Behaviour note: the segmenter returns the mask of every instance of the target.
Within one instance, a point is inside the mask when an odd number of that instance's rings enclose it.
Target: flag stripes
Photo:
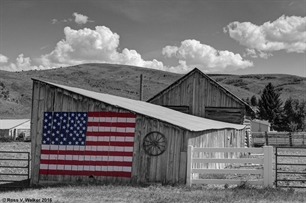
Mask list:
[[[40,174],[45,175],[59,175],[82,176],[92,175],[97,176],[131,177],[131,173],[135,127],[135,115],[131,113],[103,112],[44,112],[42,148],[41,149]]]

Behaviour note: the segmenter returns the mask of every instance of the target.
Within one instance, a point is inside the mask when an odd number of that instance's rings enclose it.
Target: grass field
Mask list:
[[[239,186],[230,186],[222,185],[218,186],[214,185],[208,185],[194,186],[190,188],[182,185],[173,187],[160,185],[142,186],[144,187],[129,185],[114,185],[99,183],[83,183],[82,185],[74,183],[69,185],[65,184],[51,185],[42,187],[11,191],[0,191],[0,202],[4,197],[6,202],[11,199],[28,198],[40,199],[40,202],[68,202],[157,202],[244,202],[287,202],[306,202],[306,189],[270,188],[264,188],[260,186],[250,186],[247,184]],[[30,151],[30,143],[15,142],[9,143],[0,143],[0,147],[1,151]],[[283,157],[278,160],[284,163],[306,163],[306,158],[297,158]],[[297,149],[280,149],[278,154],[298,154],[296,155],[306,154],[306,150]],[[305,167],[295,166],[280,166],[281,170],[286,171],[297,171],[301,172],[305,170]],[[286,176],[280,178],[303,179],[304,175],[293,175],[292,177]],[[305,184],[302,182],[289,182],[289,184]],[[220,178],[238,178],[231,176],[223,176]],[[257,177],[245,177],[245,179],[251,179]],[[5,164],[13,165],[14,163],[10,162]],[[5,155],[1,153],[1,158]],[[1,161],[1,166],[5,163]],[[19,170],[10,172],[18,172]],[[287,185],[285,181],[283,185]],[[272,164],[275,168],[275,163]]]

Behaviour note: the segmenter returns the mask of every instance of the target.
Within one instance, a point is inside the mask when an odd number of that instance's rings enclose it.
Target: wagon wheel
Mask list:
[[[151,132],[146,135],[143,141],[143,146],[145,153],[151,156],[158,156],[162,154],[166,149],[167,143],[167,141],[164,135],[159,132],[153,131],[155,132]]]

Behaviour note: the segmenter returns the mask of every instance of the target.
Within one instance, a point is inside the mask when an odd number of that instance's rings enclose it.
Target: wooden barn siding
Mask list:
[[[228,147],[239,148],[244,147],[245,137],[245,130],[224,129],[222,130],[211,130],[200,133],[194,133],[193,135],[189,136],[188,145],[192,145],[194,147],[204,147],[202,148],[211,147]],[[241,154],[233,153],[207,153],[202,152],[198,153],[194,153],[193,156],[195,158],[235,158]],[[221,169],[225,167],[225,163],[206,163],[208,164],[195,163],[192,168],[204,168],[217,169]]]
[[[182,144],[184,136],[183,137],[184,130],[155,119],[139,115],[138,114],[136,122],[136,137],[134,147],[133,167],[132,174],[132,179],[138,183],[143,182],[157,182],[170,183],[185,182],[185,178],[186,166],[181,164],[182,161],[186,164],[186,157],[184,156],[183,160],[181,160],[181,151],[183,150],[184,144]],[[142,146],[142,143],[145,136],[152,131],[157,131],[162,133],[166,137],[167,141],[167,146],[166,150],[162,155],[158,156],[150,156],[146,154]]]
[[[42,133],[43,116],[45,111],[64,111],[68,112],[77,111],[82,112],[95,111],[118,112],[130,112],[125,110],[113,107],[113,106],[104,104],[104,103],[73,93],[42,83],[35,81],[33,84],[33,92],[32,96],[33,100],[32,106],[31,129],[31,134],[32,138],[31,149],[32,162],[31,167],[31,184],[37,184],[39,180],[48,181],[75,181],[80,180],[85,181],[89,180],[87,176],[81,176],[65,175],[61,176],[45,175],[39,175],[40,155],[41,151]],[[96,178],[99,180],[107,180],[111,182],[126,182],[130,180],[130,178],[106,177],[102,177],[100,176]]]
[[[191,114],[202,117],[205,117],[205,107],[239,107],[244,108],[244,106],[234,99],[208,79],[204,77],[197,72],[191,75],[191,76],[177,84],[167,91],[149,102],[160,105],[166,105],[189,106],[190,112]]]

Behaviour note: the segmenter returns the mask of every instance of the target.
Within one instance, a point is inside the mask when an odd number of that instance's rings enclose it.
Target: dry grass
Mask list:
[[[156,185],[155,186],[143,187],[128,185],[112,185],[103,183],[87,184],[83,183],[82,185],[73,184],[69,185],[65,184],[51,185],[39,188],[35,188],[5,192],[0,192],[0,198],[7,198],[15,199],[24,198],[34,198],[42,200],[42,198],[51,198],[53,202],[155,202],[179,202],[225,202],[259,202],[263,203],[272,202],[288,203],[295,202],[306,202],[306,189],[291,189],[269,188],[264,188],[260,186],[254,186],[245,185],[228,187],[224,185],[219,186],[205,185],[195,187],[176,186],[176,187]],[[1,150],[7,150],[30,151],[30,143],[18,142],[0,143]],[[282,149],[280,153],[305,154],[306,150]],[[285,156],[283,162],[292,163],[293,160]],[[236,177],[218,175],[218,177],[211,178],[238,178]],[[305,160],[297,159],[294,163],[302,163],[306,162]],[[256,177],[245,176],[247,177],[237,177],[240,178],[251,179]],[[293,170],[301,171],[299,168],[294,167]],[[285,167],[284,170],[290,170]],[[230,166],[233,167],[240,167],[238,166]]]
[[[306,192],[298,192],[293,190],[275,189],[270,188],[266,189],[243,188],[224,189],[216,188],[196,187],[191,188],[180,186],[175,187],[165,186],[155,186],[143,187],[104,185],[81,185],[77,186],[73,186],[62,186],[39,189],[30,189],[22,191],[19,191],[0,193],[0,198],[37,198],[35,199],[50,198],[54,202],[116,202],[155,203],[162,202],[166,203],[171,202],[181,203],[186,202],[204,202],[202,203],[211,202],[227,203],[238,202],[246,202],[250,203],[255,202],[259,202],[263,203],[272,202],[283,203],[302,202],[306,201]]]

